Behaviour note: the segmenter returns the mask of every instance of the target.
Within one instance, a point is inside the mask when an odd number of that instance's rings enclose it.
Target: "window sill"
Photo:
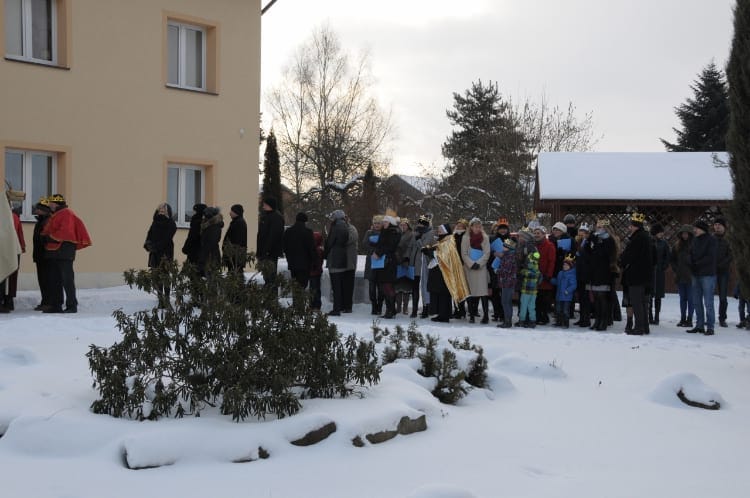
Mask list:
[[[66,70],[70,70],[70,66],[64,66],[58,65],[54,63],[44,62],[26,59],[22,59],[13,57],[5,56],[4,60],[8,61],[37,66],[47,67],[53,69]]]
[[[169,89],[188,92],[216,96],[220,95],[218,93],[206,90],[195,89],[176,86],[168,84],[164,86]]]

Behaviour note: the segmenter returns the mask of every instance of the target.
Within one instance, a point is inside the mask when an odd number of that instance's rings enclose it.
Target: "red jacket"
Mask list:
[[[25,254],[26,248],[25,240],[24,238],[22,226],[19,216],[14,212],[12,214],[13,217],[14,227],[17,234],[18,240],[22,250]]]
[[[550,283],[550,279],[554,277],[554,273],[556,260],[556,248],[554,244],[545,237],[542,241],[537,243],[537,249],[540,254],[539,264],[539,268],[543,278],[539,285],[539,289],[548,290],[554,289],[554,286]]]

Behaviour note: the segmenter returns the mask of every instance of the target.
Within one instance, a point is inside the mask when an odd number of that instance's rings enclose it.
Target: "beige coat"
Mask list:
[[[461,253],[464,264],[464,268],[471,296],[484,296],[488,295],[489,275],[486,266],[490,256],[490,247],[489,238],[486,233],[483,233],[482,248],[483,255],[477,260],[473,262],[470,257],[470,231],[467,230],[462,239],[461,246]],[[473,270],[471,268],[474,263],[479,263],[479,269]]]

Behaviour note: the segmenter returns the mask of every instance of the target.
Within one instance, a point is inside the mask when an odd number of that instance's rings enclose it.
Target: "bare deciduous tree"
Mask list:
[[[326,196],[331,184],[340,183],[344,184],[363,174],[369,164],[375,165],[376,174],[383,171],[386,161],[384,151],[391,132],[391,116],[383,112],[370,91],[373,83],[369,68],[369,58],[366,53],[352,63],[349,56],[342,48],[336,35],[326,25],[314,31],[310,39],[299,48],[285,72],[283,82],[271,91],[267,99],[272,112],[282,163],[282,176],[293,188],[298,197],[312,188],[319,189],[324,203],[332,203],[333,199]]]

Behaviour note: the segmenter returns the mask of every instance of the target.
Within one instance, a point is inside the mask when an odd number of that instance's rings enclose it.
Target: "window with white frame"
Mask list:
[[[5,43],[6,57],[16,59],[49,64],[55,64],[57,60],[57,52],[56,41],[57,37],[56,0],[5,0],[4,18],[5,22]]]
[[[34,221],[33,206],[41,197],[49,196],[55,193],[57,180],[57,158],[55,153],[40,151],[30,151],[6,149],[5,154],[5,181],[9,183],[14,190],[22,190],[27,194],[24,201],[15,203],[13,207],[22,207],[21,219],[25,221]]]
[[[167,25],[167,43],[168,47],[167,54],[167,83],[171,86],[196,90],[206,90],[206,30],[200,27],[173,21],[169,21]]]
[[[189,165],[180,165],[169,163],[167,173],[167,201],[173,209],[176,219],[177,225],[181,227],[188,227],[193,213],[193,206],[198,203],[204,203],[205,195],[205,168],[199,166]]]

